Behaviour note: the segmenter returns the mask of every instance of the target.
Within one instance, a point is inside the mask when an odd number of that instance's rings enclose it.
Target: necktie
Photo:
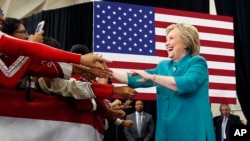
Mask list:
[[[222,126],[221,130],[222,128],[222,135],[221,133],[222,139],[222,141],[224,141],[225,138],[226,140],[226,133],[225,133],[227,121],[227,117],[224,117],[223,120],[221,128]]]
[[[138,116],[138,126],[137,124],[138,129],[138,133],[139,137],[141,137],[142,123],[142,113],[139,113]]]

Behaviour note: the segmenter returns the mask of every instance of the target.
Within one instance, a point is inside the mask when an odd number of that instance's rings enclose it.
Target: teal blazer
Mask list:
[[[176,82],[177,88],[178,86],[178,91],[174,91],[160,85],[156,85],[157,99],[157,116],[156,129],[155,140],[158,141],[215,141],[215,135],[209,98],[209,80],[208,69],[206,60],[202,56],[195,56],[187,55],[178,62],[174,62],[173,60],[166,60],[162,61],[158,64],[156,68],[147,70],[146,71],[151,74],[155,74],[165,76],[173,76]],[[137,79],[141,76],[132,77],[128,75],[128,85],[134,88],[143,87],[153,87],[153,81],[143,82],[137,82]]]

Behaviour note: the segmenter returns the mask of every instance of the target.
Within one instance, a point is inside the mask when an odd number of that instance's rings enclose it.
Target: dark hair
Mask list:
[[[51,37],[43,37],[43,43],[47,45],[51,46],[58,49],[62,49],[62,47],[60,43],[58,43],[60,42],[55,39]]]
[[[90,53],[90,51],[86,45],[80,44],[76,44],[72,46],[70,52],[76,53],[84,55],[85,54]]]
[[[23,21],[15,18],[14,18],[9,17],[5,18],[5,20],[2,26],[2,32],[3,32],[10,35],[14,34],[15,32],[18,28],[20,24],[23,24]]]

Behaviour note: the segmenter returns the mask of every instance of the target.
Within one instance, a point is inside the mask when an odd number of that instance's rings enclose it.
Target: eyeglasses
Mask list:
[[[29,35],[27,31],[28,30],[19,30],[21,31],[16,31],[13,33],[18,33],[22,34]]]

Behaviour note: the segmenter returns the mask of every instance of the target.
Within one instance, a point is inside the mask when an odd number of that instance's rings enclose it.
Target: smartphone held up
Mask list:
[[[35,32],[36,33],[41,31],[42,30],[43,30],[45,22],[46,21],[40,21],[37,26]]]

